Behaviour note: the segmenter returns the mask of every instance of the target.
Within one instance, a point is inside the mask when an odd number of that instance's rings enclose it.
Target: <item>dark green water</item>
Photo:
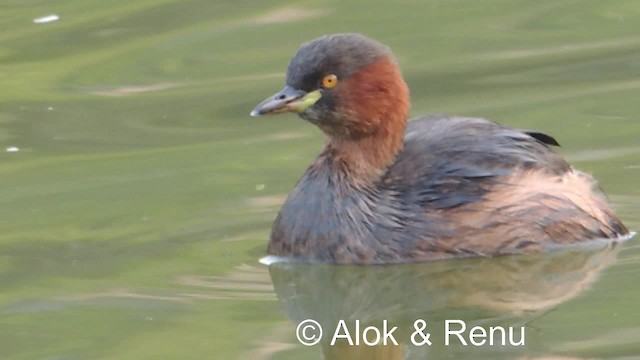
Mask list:
[[[501,1],[282,1],[140,0],[136,2],[84,0],[4,0],[0,5],[0,351],[1,359],[317,359],[324,353],[328,358],[455,358],[575,359],[640,357],[640,248],[637,238],[611,250],[542,257],[462,261],[367,269],[261,265],[270,225],[284,197],[322,145],[321,132],[293,116],[255,119],[247,115],[255,104],[281,87],[285,65],[300,43],[328,32],[360,31],[392,46],[412,90],[413,114],[442,113],[486,117],[517,127],[538,129],[552,134],[564,145],[560,151],[579,168],[597,176],[617,210],[631,230],[640,228],[640,8],[638,1]],[[382,318],[398,323],[404,332],[417,317],[428,320],[436,346],[412,347],[404,333],[400,349],[301,346],[295,338],[296,322],[310,316],[330,327],[339,318],[377,324]],[[528,326],[525,347],[442,346],[441,322],[458,317],[471,323]],[[59,20],[36,24],[33,20],[53,13]]]

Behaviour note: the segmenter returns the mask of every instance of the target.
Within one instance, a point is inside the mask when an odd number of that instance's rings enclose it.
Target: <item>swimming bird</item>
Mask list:
[[[271,255],[290,257],[300,261],[346,264],[383,264],[477,256],[491,256],[537,252],[596,239],[613,239],[629,232],[611,208],[606,197],[592,177],[573,168],[550,147],[559,145],[553,137],[540,132],[514,129],[482,118],[434,115],[408,121],[410,105],[409,91],[394,56],[388,47],[363,35],[348,33],[324,36],[303,44],[288,64],[285,88],[263,101],[251,112],[252,116],[292,112],[319,128],[327,136],[324,148],[307,169],[283,205],[273,225],[267,252]]]

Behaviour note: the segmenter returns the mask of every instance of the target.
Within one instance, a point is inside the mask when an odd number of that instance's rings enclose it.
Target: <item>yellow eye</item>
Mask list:
[[[338,80],[337,76],[333,74],[331,74],[324,76],[324,78],[322,80],[322,86],[325,88],[329,89],[333,88],[337,85],[338,81]]]

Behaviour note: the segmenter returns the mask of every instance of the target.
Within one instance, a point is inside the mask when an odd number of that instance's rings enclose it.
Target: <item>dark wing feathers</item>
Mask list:
[[[552,146],[561,146],[554,137],[551,136],[547,134],[535,131],[527,130],[520,130],[524,133],[532,137],[538,141],[544,144]]]
[[[426,208],[444,209],[477,201],[497,182],[517,169],[546,171],[551,174],[561,174],[571,169],[566,161],[549,149],[549,145],[558,144],[551,136],[531,131],[523,131],[502,126],[484,119],[440,116],[429,116],[410,121],[405,136],[405,144],[396,161],[388,170],[382,184],[386,189],[395,190],[401,187],[404,191],[396,192],[410,200],[416,201]]]

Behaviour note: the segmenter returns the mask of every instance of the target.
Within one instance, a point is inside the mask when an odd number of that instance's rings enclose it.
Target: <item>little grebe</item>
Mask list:
[[[386,46],[360,34],[337,34],[319,38],[303,45],[288,64],[285,88],[260,104],[251,112],[252,116],[291,112],[319,127],[327,136],[325,147],[298,182],[281,209],[273,226],[267,253],[312,262],[377,264],[475,256],[491,256],[542,251],[558,245],[574,244],[597,238],[614,238],[628,233],[591,177],[574,169],[549,147],[557,144],[554,138],[543,133],[513,129],[484,119],[449,116],[426,116],[407,122],[409,107],[409,91],[391,52]]]

